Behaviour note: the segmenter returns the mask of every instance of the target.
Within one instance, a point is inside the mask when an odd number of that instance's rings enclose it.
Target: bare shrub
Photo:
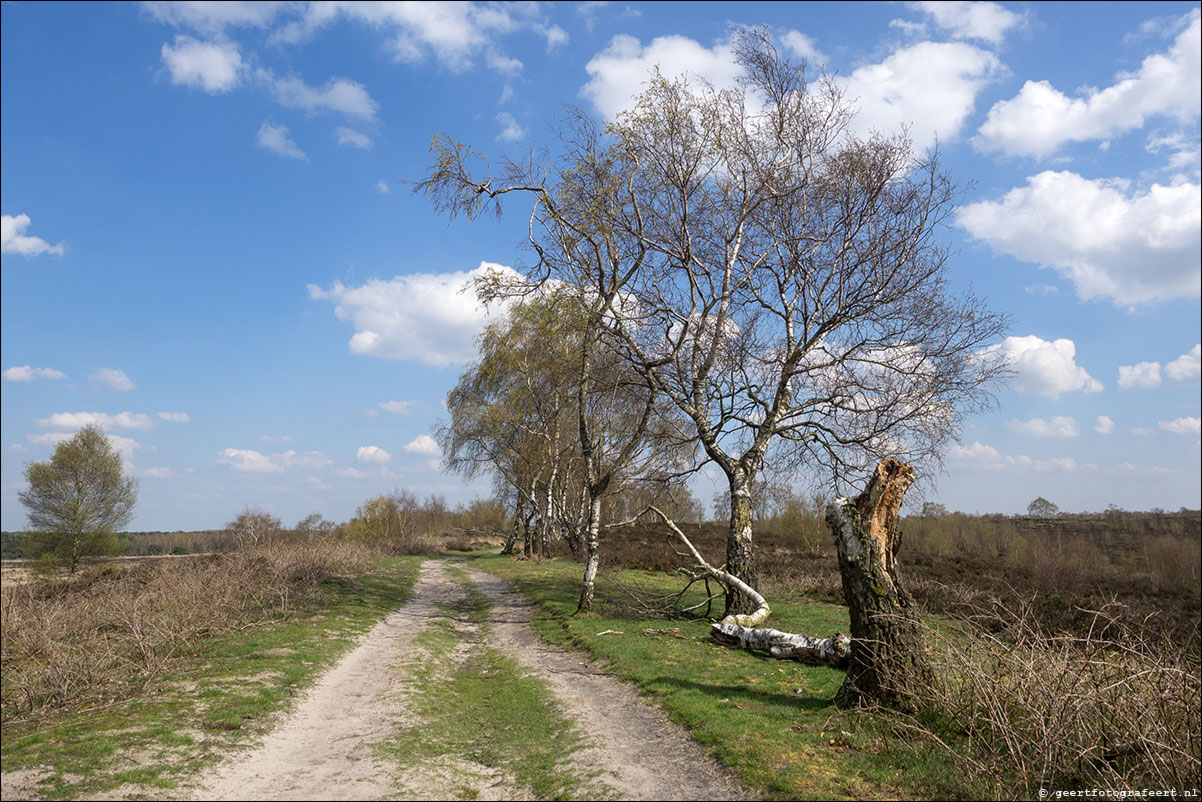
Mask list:
[[[1200,574],[1202,574],[1202,542],[1164,535],[1149,538],[1144,547],[1145,557],[1154,582],[1161,589],[1177,593],[1194,595],[1198,593]]]
[[[1148,788],[1196,788],[1200,768],[1199,655],[1150,647],[1140,633],[1122,624],[1114,610],[1092,611],[1092,626],[1080,636],[1049,635],[1036,624],[1029,608],[1014,612],[996,608],[961,626],[931,633],[932,659],[941,685],[929,690],[922,715],[899,720],[907,729],[917,729],[949,752],[976,790],[986,782],[995,798],[1032,798],[1039,789],[1108,789],[1130,792]]]
[[[0,713],[5,720],[47,708],[85,702],[99,703],[129,694],[163,671],[175,657],[192,653],[205,637],[279,618],[289,613],[299,593],[335,576],[360,574],[369,569],[371,552],[360,545],[322,539],[296,544],[280,544],[221,554],[139,563],[123,567],[104,566],[69,581],[46,581],[3,587],[0,627],[2,631]]]

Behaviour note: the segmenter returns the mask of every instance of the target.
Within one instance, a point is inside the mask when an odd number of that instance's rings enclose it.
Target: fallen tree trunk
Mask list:
[[[836,696],[836,703],[843,707],[882,703],[903,708],[909,707],[912,699],[934,682],[934,675],[924,648],[920,621],[898,575],[895,559],[899,543],[897,521],[904,494],[915,479],[912,467],[893,459],[882,460],[864,492],[854,499],[838,498],[828,508],[826,520],[835,538],[845,599],[849,608],[852,641],[847,676]]]
[[[728,590],[736,588],[757,606],[751,614],[731,614],[722,619],[722,623],[728,623],[747,628],[754,628],[767,619],[771,611],[763,596],[737,577],[723,570],[715,568],[706,561],[675,523],[664,513],[653,505],[646,508],[658,515],[661,519],[681,540],[690,551],[702,573],[701,575],[687,574],[695,579],[702,575],[707,575],[722,583]]]
[[[732,614],[711,625],[711,637],[717,642],[727,646],[767,652],[777,659],[790,659],[804,662],[845,666],[849,653],[851,639],[839,632],[830,638],[818,638],[805,634],[784,632],[759,626],[772,614],[769,605],[760,593],[729,572],[711,566],[670,518],[656,507],[652,506],[648,510],[655,512],[688,548],[702,573],[694,574],[680,569],[694,580],[702,576],[710,576],[728,588],[736,587],[757,606],[751,614]]]
[[[724,645],[752,650],[768,652],[774,658],[795,660],[808,663],[829,664],[841,667],[846,667],[850,651],[851,638],[840,632],[829,638],[816,638],[807,634],[789,633],[769,628],[749,628],[722,621],[711,625],[711,636],[715,641]]]

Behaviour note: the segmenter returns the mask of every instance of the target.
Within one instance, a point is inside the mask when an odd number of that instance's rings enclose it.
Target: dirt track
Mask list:
[[[384,740],[399,722],[412,722],[405,703],[407,688],[404,666],[412,656],[414,636],[435,618],[452,616],[465,590],[445,575],[443,560],[425,562],[410,602],[371,630],[353,651],[318,681],[258,747],[244,752],[201,779],[189,795],[193,799],[283,799],[486,798],[499,799],[525,798],[528,790],[507,785],[504,777],[472,767],[466,759],[440,766],[414,766],[398,773],[397,766],[378,761],[372,744]],[[528,626],[532,608],[511,586],[496,577],[468,568],[472,582],[492,603],[484,644],[507,653],[548,684],[591,743],[573,757],[584,772],[592,772],[621,799],[743,799],[743,791],[684,732],[625,685],[604,674],[581,657],[542,644]],[[455,631],[474,641],[481,636],[480,626],[464,615],[451,622]],[[448,770],[457,773],[457,783],[447,783]]]

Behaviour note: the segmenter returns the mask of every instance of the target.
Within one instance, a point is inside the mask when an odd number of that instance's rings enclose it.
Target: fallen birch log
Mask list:
[[[764,597],[737,577],[725,571],[713,567],[704,559],[678,526],[664,513],[652,504],[647,509],[657,514],[661,519],[681,540],[689,550],[703,573],[715,579],[728,588],[737,588],[758,606],[751,614],[732,614],[723,619],[723,623],[729,623],[749,628],[756,627],[769,617],[771,611]]]
[[[806,634],[789,633],[769,628],[749,628],[722,621],[711,625],[711,636],[715,641],[724,645],[769,653],[773,658],[846,667],[850,651],[851,639],[843,633],[836,633],[833,637],[820,639]]]
[[[790,659],[804,662],[845,666],[850,652],[851,639],[839,632],[831,638],[818,638],[805,634],[784,632],[759,626],[771,615],[770,607],[762,595],[735,576],[712,566],[703,558],[687,537],[666,514],[654,506],[649,506],[687,547],[704,575],[708,575],[728,587],[736,587],[758,606],[752,614],[731,614],[711,625],[711,637],[717,642],[727,646],[767,652],[777,659]]]

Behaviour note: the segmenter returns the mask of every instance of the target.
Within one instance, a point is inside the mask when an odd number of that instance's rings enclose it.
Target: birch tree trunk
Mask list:
[[[599,565],[599,537],[601,510],[601,495],[596,495],[589,499],[589,508],[586,535],[586,562],[577,612],[591,612],[593,604],[596,577]]]
[[[935,680],[924,646],[919,619],[898,575],[895,560],[898,543],[897,521],[904,494],[915,478],[911,466],[889,458],[879,464],[865,491],[854,499],[838,498],[828,507],[826,519],[836,542],[844,594],[850,613],[852,642],[847,675],[835,699],[842,708],[877,703],[906,708],[918,691],[929,686]]]
[[[728,537],[725,570],[753,589],[758,588],[758,577],[756,572],[752,539],[752,506],[750,492],[750,480],[743,476],[730,477],[731,501],[731,517]],[[724,616],[753,613],[758,607],[756,601],[736,586],[728,587]]]
[[[507,538],[501,554],[506,555],[510,555],[514,553],[521,533],[521,521],[524,510],[523,494],[520,489],[515,492],[515,503],[511,533]]]

